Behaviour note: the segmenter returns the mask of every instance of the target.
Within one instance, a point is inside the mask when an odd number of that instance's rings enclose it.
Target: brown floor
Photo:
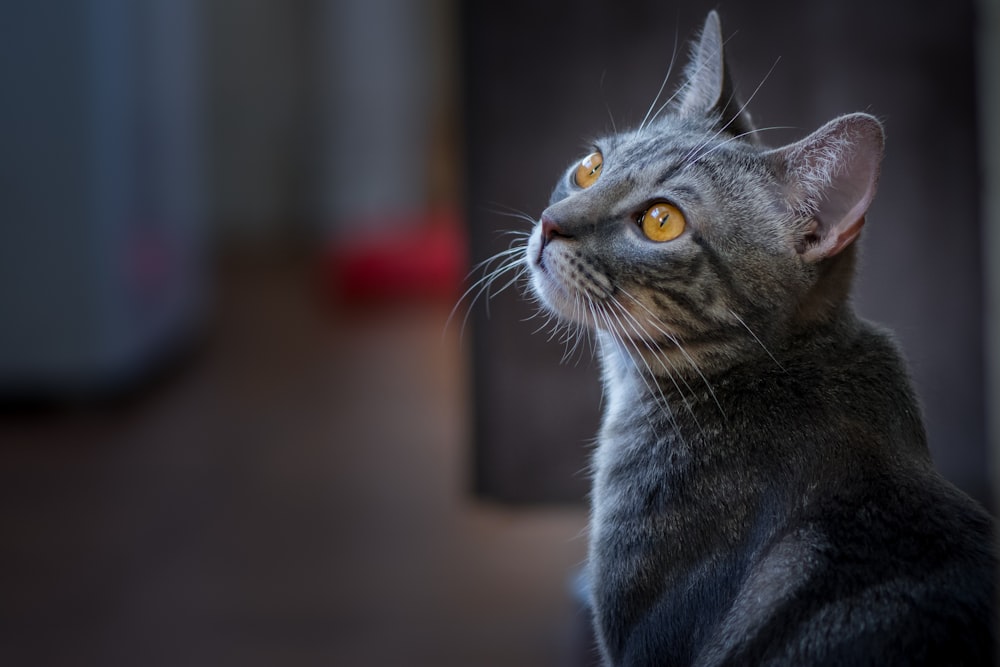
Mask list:
[[[121,402],[34,407],[0,414],[0,665],[145,665],[543,666],[571,664],[575,625],[569,582],[585,553],[583,508],[516,509],[484,503],[469,495],[470,432],[468,367],[456,327],[444,330],[449,305],[394,305],[345,312],[318,302],[301,267],[281,264],[260,269],[227,271],[204,348],[152,388]]]

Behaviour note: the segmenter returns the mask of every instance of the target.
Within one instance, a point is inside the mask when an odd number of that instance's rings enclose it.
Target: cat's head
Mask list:
[[[690,351],[700,345],[722,347],[778,337],[802,325],[832,317],[847,299],[853,267],[853,246],[875,192],[883,146],[881,123],[866,113],[839,117],[799,142],[777,149],[762,148],[744,106],[738,102],[726,69],[719,17],[712,11],[692,52],[685,79],[665,114],[635,129],[596,140],[590,154],[570,166],[558,183],[528,242],[526,261],[530,267],[532,289],[545,308],[564,321],[611,333],[637,350],[682,344]]]

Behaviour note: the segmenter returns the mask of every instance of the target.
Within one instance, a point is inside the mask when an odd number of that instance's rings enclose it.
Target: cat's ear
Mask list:
[[[865,215],[875,195],[883,153],[884,133],[880,122],[869,114],[857,113],[834,119],[801,141],[768,153],[784,180],[786,196],[798,223],[794,233],[796,250],[804,260],[812,262],[837,255],[855,240],[865,222]]]
[[[719,128],[730,134],[748,136],[750,141],[757,142],[750,116],[736,97],[725,60],[721,24],[718,14],[713,10],[708,15],[700,38],[694,46],[686,72],[686,81],[682,86],[682,95],[679,110],[680,115],[716,116],[719,120]]]

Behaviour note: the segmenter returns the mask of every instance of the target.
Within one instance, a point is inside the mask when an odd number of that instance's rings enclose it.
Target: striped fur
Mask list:
[[[836,119],[797,144],[776,149],[763,148],[726,75],[718,17],[712,12],[694,49],[686,80],[664,113],[652,110],[641,127],[596,141],[605,163],[599,179],[587,190],[575,186],[571,167],[557,185],[548,208],[524,246],[505,253],[501,267],[484,278],[486,287],[510,269],[529,273],[532,291],[543,307],[576,337],[596,336],[603,363],[606,407],[594,461],[590,563],[594,623],[608,665],[991,665],[993,652],[995,544],[991,517],[941,478],[932,467],[918,405],[902,360],[889,336],[855,316],[849,302],[856,239],[877,184],[883,130],[876,119],[860,113]],[[665,198],[684,212],[688,228],[674,241],[654,243],[644,237],[636,221],[649,204]]]

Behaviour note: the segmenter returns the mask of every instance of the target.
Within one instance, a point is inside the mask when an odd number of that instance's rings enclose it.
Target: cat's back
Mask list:
[[[978,506],[931,472],[868,471],[849,486],[819,494],[762,551],[714,636],[695,665],[993,665],[996,646],[994,603],[996,562],[992,519]]]

